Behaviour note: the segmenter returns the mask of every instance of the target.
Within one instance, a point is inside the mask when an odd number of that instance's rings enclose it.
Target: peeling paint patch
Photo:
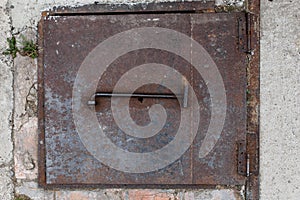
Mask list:
[[[216,12],[236,12],[245,10],[245,0],[215,0],[216,9],[215,7]]]

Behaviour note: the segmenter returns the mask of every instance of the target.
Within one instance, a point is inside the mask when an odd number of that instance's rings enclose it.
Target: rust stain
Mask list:
[[[248,133],[247,140],[247,149],[249,166],[248,173],[248,177],[246,185],[246,190],[245,195],[247,200],[255,200],[259,199],[259,121],[260,91],[260,52],[260,42],[259,44],[260,36],[260,32],[259,28],[260,20],[260,1],[252,0],[248,0],[248,36],[249,40],[248,46],[250,55],[247,70],[248,84],[247,88],[248,92],[247,97],[248,106],[247,107],[247,129]]]

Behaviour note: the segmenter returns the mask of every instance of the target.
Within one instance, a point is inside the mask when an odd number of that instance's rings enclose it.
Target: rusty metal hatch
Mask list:
[[[246,141],[247,107],[246,98],[247,78],[246,74],[247,60],[247,30],[245,13],[197,13],[197,9],[205,9],[209,11],[212,5],[201,3],[175,3],[171,4],[150,4],[146,7],[132,9],[121,7],[96,6],[73,9],[58,8],[52,12],[44,14],[39,27],[41,50],[39,64],[39,132],[40,138],[39,183],[44,186],[55,186],[136,185],[151,186],[201,185],[205,186],[226,185],[245,185],[247,169],[246,156]],[[153,133],[135,131],[132,129],[152,125]],[[162,106],[165,110],[165,124],[160,124],[161,116],[155,115],[155,111],[160,113]],[[136,93],[136,97],[109,97],[113,94],[126,95],[132,92]],[[102,133],[97,135],[93,124],[95,118]],[[115,115],[126,123],[121,129],[116,122]],[[159,80],[167,85],[172,85],[172,90],[162,84],[157,84]],[[141,84],[145,80],[149,81],[137,88],[135,83]],[[187,45],[185,38],[193,38]],[[173,43],[163,41],[164,37],[168,41],[173,38]],[[153,34],[157,34],[157,40],[153,41]],[[134,71],[139,75],[129,77]],[[200,72],[194,64],[200,64]],[[113,114],[112,105],[117,112]],[[183,132],[178,140],[179,131]],[[134,43],[136,47],[129,48]],[[123,78],[123,83],[117,83]],[[199,107],[192,107],[198,103]]]

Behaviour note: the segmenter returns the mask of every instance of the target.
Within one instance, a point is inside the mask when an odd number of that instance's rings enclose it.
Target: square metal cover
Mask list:
[[[44,186],[76,185],[199,185],[244,185],[246,169],[246,62],[245,45],[246,25],[244,13],[196,13],[193,8],[187,8],[180,4],[180,9],[169,12],[102,12],[84,13],[81,8],[78,13],[69,13],[65,11],[50,13],[42,18],[39,29],[41,50],[39,68],[39,102],[40,168],[39,181]],[[127,96],[133,93],[132,98]]]

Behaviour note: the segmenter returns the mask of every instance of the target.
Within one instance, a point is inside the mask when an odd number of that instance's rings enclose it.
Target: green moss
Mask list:
[[[22,195],[18,194],[17,194],[14,199],[15,200],[31,200],[28,196],[21,194]]]
[[[219,6],[215,7],[215,11],[218,12],[224,12],[228,13],[233,12],[238,12],[243,10],[245,8],[243,7],[238,7],[234,5],[227,5],[223,6]]]
[[[247,89],[246,92],[247,95],[250,95],[251,93],[249,89]]]

